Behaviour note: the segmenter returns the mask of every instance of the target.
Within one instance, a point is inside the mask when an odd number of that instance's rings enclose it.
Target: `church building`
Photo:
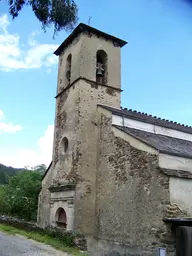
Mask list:
[[[42,180],[42,189],[39,196],[38,224],[43,227],[51,226],[58,227],[71,231],[78,231],[86,236],[89,255],[98,256],[152,255],[185,256],[192,255],[191,227],[192,205],[192,128],[184,125],[140,112],[121,108],[121,48],[126,45],[125,41],[89,26],[81,22],[53,54],[59,56],[56,101],[56,110],[52,161]]]

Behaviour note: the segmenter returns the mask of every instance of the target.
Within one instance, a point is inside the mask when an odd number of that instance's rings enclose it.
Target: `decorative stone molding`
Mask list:
[[[70,231],[73,230],[74,226],[74,208],[75,188],[75,184],[73,183],[67,183],[63,184],[54,184],[49,187],[49,191],[51,192],[49,200],[50,206],[50,222],[51,226],[55,227],[59,224],[56,215],[57,217],[57,211],[60,207],[61,208],[65,211],[66,215],[66,230]]]
[[[75,186],[77,185],[73,184],[68,183],[68,184],[57,185],[53,185],[49,187],[49,191],[52,192],[57,192],[64,191],[75,190]]]
[[[74,204],[74,202],[73,197],[54,197],[50,198],[50,205],[54,204],[54,202],[63,201],[63,202],[67,202],[69,205]]]

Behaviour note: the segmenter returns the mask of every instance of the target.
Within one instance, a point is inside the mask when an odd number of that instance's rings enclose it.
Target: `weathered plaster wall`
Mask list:
[[[71,83],[73,83],[79,76],[80,78],[80,60],[81,62],[80,54],[82,46],[82,37],[80,34],[79,36],[75,38],[71,44],[69,44],[61,54],[59,57],[58,77],[58,80],[57,93],[61,92],[63,89],[67,87],[66,80],[66,62],[67,58],[69,55],[70,54],[72,55],[71,68]]]
[[[77,136],[77,132],[79,120],[78,112],[79,106],[79,81],[78,83],[62,94],[56,99],[56,113],[54,133],[53,158],[52,168],[49,170],[42,183],[42,190],[39,197],[39,223],[41,226],[43,222],[45,226],[46,225],[51,225],[50,220],[54,218],[50,216],[50,193],[48,187],[53,184],[57,185],[68,182],[73,182],[78,178],[75,172],[71,176],[71,172],[75,169],[76,163],[78,157],[77,152],[78,143]],[[62,154],[62,138],[67,136],[69,143],[67,152],[64,154]]]
[[[50,202],[49,200],[50,196],[50,192],[48,189],[52,182],[52,170],[53,172],[52,166],[49,170],[49,171],[46,176],[42,182],[42,188],[38,198],[38,207],[37,222],[40,226],[44,228],[45,227],[49,225],[50,215],[50,210],[49,212],[50,206]]]
[[[160,246],[168,248],[168,255],[174,255],[174,238],[171,234],[169,227],[164,224],[162,220],[170,204],[169,195],[169,177],[159,170],[158,165],[158,156],[152,153],[142,151],[132,146],[125,140],[120,137],[115,136],[111,128],[112,121],[111,117],[101,114],[100,133],[100,137],[98,141],[98,145],[100,152],[98,159],[97,190],[96,212],[97,222],[95,236],[96,240],[93,244],[93,249],[90,255],[154,255],[156,248]],[[93,241],[89,241],[90,246]]]
[[[76,189],[75,212],[75,219],[76,227],[86,234],[91,234],[94,227],[95,211],[95,190],[96,170],[97,148],[97,104],[100,103],[104,104],[109,104],[115,106],[119,105],[120,96],[119,98],[119,92],[109,93],[105,87],[100,86],[96,86],[92,83],[88,83],[82,80],[79,85],[79,100],[80,100],[78,113],[79,117],[79,121],[77,134],[78,148],[78,153],[80,156],[76,164],[76,172],[80,178],[77,185]]]
[[[96,55],[98,50],[104,50],[107,54],[108,58],[107,63],[107,69],[108,75],[107,84],[113,87],[120,89],[121,81],[121,77],[120,54],[120,47],[114,46],[112,42],[100,37],[98,37],[95,35],[87,35],[83,33],[76,37],[73,41],[62,53],[59,57],[58,85],[57,93],[61,92],[66,86],[66,60],[69,54],[72,54],[71,77],[71,83],[72,83],[81,76],[92,81],[96,81]]]
[[[107,54],[107,64],[108,68],[107,69],[108,75],[107,84],[113,87],[118,88],[120,89],[121,85],[121,71],[120,52],[121,48],[116,46],[114,46],[113,42],[93,34],[89,36],[83,33],[82,38],[83,43],[82,44],[81,55],[80,72],[81,76],[86,77],[86,78],[91,80],[96,81],[96,54],[98,50],[104,50]]]
[[[160,155],[159,153],[159,165],[162,169],[163,168],[174,170],[181,170],[186,171],[192,173],[192,159],[181,157],[174,156],[166,154],[161,153]]]
[[[41,225],[50,225],[50,207],[50,193],[48,187],[53,184],[61,184],[68,181],[72,182],[74,178],[67,175],[70,173],[71,167],[74,163],[76,156],[76,152],[77,138],[76,133],[78,121],[79,95],[79,87],[74,86],[64,93],[59,96],[56,100],[56,112],[54,132],[53,158],[52,166],[46,175],[42,182],[42,190],[39,196],[39,206],[38,223]],[[64,156],[62,153],[61,144],[62,138],[66,136],[69,141],[68,149]]]
[[[170,180],[170,199],[172,204],[176,204],[180,209],[186,211],[189,216],[192,216],[192,200],[191,202],[192,194],[192,179],[183,179],[175,177],[171,177]]]
[[[76,187],[74,205],[74,228],[79,230],[89,236],[94,228],[95,212],[95,191],[96,169],[97,147],[97,105],[98,103],[111,105],[115,107],[118,107],[120,103],[120,92],[115,90],[108,90],[108,88],[83,80],[79,80],[66,91],[59,96],[58,95],[56,106],[57,107],[54,137],[53,160],[52,168],[49,172],[51,183],[56,185],[68,182],[77,184]],[[47,210],[50,194],[47,188],[47,181],[44,179],[41,195],[46,204],[39,204],[44,208],[46,205],[46,209],[40,210],[43,214]],[[69,145],[66,154],[62,155],[61,142],[63,137],[68,137]],[[42,217],[48,219],[48,217],[44,216]]]
[[[107,104],[116,107],[120,107],[120,47],[115,46],[112,41],[93,35],[83,33],[74,39],[72,43],[66,47],[59,57],[58,83],[57,90],[58,97],[56,99],[56,112],[54,136],[53,157],[53,161],[52,166],[42,184],[43,186],[39,199],[39,223],[45,225],[52,224],[53,216],[50,217],[50,193],[47,188],[53,184],[57,185],[68,182],[77,184],[75,192],[74,209],[74,228],[79,229],[86,234],[91,234],[94,226],[95,206],[95,188],[97,148],[97,116],[96,112],[97,104]],[[105,50],[108,56],[107,65],[108,79],[107,83],[110,87],[98,85],[94,82],[96,79],[96,58],[97,50]],[[66,60],[70,53],[72,55],[71,70],[71,86],[67,88],[66,77]],[[63,137],[67,137],[69,142],[67,152],[62,155],[62,141]]]

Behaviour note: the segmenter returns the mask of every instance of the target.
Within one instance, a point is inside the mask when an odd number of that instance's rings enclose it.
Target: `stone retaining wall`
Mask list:
[[[8,216],[0,215],[0,223],[10,225],[17,228],[22,229],[26,231],[33,231],[38,232],[43,234],[47,234],[53,237],[54,238],[56,237],[62,240],[67,240],[70,246],[79,248],[81,250],[87,250],[87,246],[85,237],[81,234],[76,232],[71,232],[63,230],[64,229],[49,227],[43,229],[34,222],[28,222],[24,220],[13,217]]]

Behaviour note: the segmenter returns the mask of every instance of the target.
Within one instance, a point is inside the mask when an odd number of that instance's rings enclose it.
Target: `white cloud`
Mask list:
[[[0,163],[4,164],[8,166],[14,166],[12,167],[22,168],[26,166],[30,166],[33,167],[40,164],[44,164],[47,166],[49,165],[52,159],[53,136],[54,131],[54,127],[53,125],[49,125],[46,130],[43,136],[39,138],[38,142],[37,143],[38,147],[37,151],[33,149],[27,148],[18,148],[11,152],[12,153],[2,151],[0,155]]]
[[[38,33],[39,32],[34,31],[29,35],[28,40],[28,45],[32,47],[36,46],[38,44],[36,40],[35,39],[35,38]]]
[[[0,108],[0,120],[4,119],[4,114],[2,110]]]
[[[50,67],[57,64],[57,57],[53,55],[54,50],[59,46],[55,44],[40,44],[35,40],[35,36],[39,33],[33,32],[29,35],[28,40],[28,49],[26,50],[23,49],[23,45],[20,42],[20,38],[18,34],[12,34],[8,32],[8,28],[10,25],[7,14],[3,14],[5,15],[0,16],[0,57],[1,55],[0,62],[0,70],[7,71],[11,71],[21,69],[30,69],[39,68],[43,66]]]
[[[52,151],[53,145],[54,129],[54,125],[49,125],[45,132],[43,136],[39,139],[38,144],[40,151],[40,163],[45,163],[43,164],[49,165],[52,159]]]
[[[6,14],[2,15],[0,17],[0,28],[5,34],[7,32],[7,28],[9,24],[8,18]]]
[[[0,122],[0,134],[1,132],[10,133],[14,133],[18,131],[21,131],[22,129],[23,128],[19,125],[14,125],[11,123],[6,123]]]
[[[1,120],[0,125],[0,136],[3,133],[14,133],[22,130],[22,126],[20,125],[13,125],[12,123],[2,122]],[[0,108],[0,120],[6,119],[5,118],[3,111]]]

